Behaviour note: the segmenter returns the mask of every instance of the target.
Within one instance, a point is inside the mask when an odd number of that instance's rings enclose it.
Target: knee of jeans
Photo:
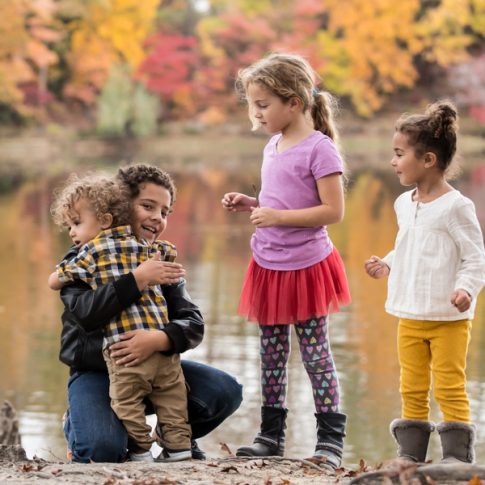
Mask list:
[[[197,416],[199,420],[225,419],[236,411],[242,403],[243,397],[243,386],[235,379],[227,375],[223,388],[219,388],[217,393],[211,399],[201,400],[192,398],[188,400],[189,415]]]
[[[224,388],[222,393],[218,396],[217,405],[220,414],[229,415],[238,409],[242,401],[243,397],[243,386],[235,379],[230,375],[226,380]]]
[[[237,380],[233,379],[228,390],[228,397],[225,401],[226,409],[228,414],[232,414],[239,408],[242,402],[243,398],[243,386]]]

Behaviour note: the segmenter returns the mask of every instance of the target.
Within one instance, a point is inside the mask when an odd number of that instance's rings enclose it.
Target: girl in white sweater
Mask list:
[[[436,427],[440,435],[444,462],[474,462],[475,427],[470,422],[470,408],[466,390],[465,366],[471,327],[477,297],[485,282],[485,254],[482,234],[473,203],[447,182],[447,174],[456,150],[457,114],[455,106],[447,100],[431,104],[423,115],[402,115],[397,122],[393,142],[394,154],[391,164],[402,185],[415,187],[400,195],[394,204],[399,228],[394,249],[382,259],[373,256],[365,262],[366,272],[373,278],[389,276],[386,312],[399,317],[398,346],[400,369],[400,391],[402,399],[402,418],[391,422],[391,432],[398,445],[398,456],[418,462],[425,462],[430,433],[436,428],[429,420],[429,396],[432,376],[435,397],[443,414],[443,422]]]

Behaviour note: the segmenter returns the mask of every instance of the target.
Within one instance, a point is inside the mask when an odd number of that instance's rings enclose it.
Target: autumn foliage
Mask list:
[[[75,107],[95,113],[101,100],[107,98],[112,72],[127,72],[134,93],[143,90],[157,99],[164,117],[194,116],[216,110],[224,117],[238,106],[232,87],[238,70],[270,51],[285,50],[299,53],[308,58],[320,76],[320,85],[337,95],[361,116],[370,117],[384,107],[394,94],[434,81],[428,76],[450,77],[452,90],[458,82],[452,73],[472,72],[477,88],[463,86],[458,89],[466,92],[459,98],[480,121],[484,119],[483,85],[485,80],[483,68],[485,17],[485,0],[409,0],[402,2],[387,0],[288,0],[210,0],[207,9],[197,10],[196,3],[185,0],[0,0],[0,106],[3,112],[22,118],[32,117],[44,119],[52,114],[52,106]],[[8,119],[4,114],[0,122]]]

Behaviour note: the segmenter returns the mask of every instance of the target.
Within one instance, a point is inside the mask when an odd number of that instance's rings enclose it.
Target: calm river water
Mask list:
[[[66,383],[69,370],[58,361],[61,306],[57,295],[46,287],[47,277],[69,243],[67,236],[52,226],[49,214],[52,189],[66,177],[66,173],[22,183],[15,191],[0,195],[0,399],[7,398],[13,402],[19,414],[23,443],[29,457],[35,455],[49,459],[65,459],[65,444],[61,428],[61,419],[66,406]],[[177,245],[181,262],[186,266],[189,292],[202,308],[207,324],[206,336],[202,344],[184,356],[221,368],[234,375],[244,386],[244,401],[240,409],[218,429],[200,441],[200,445],[213,456],[221,456],[220,443],[226,443],[233,452],[238,445],[251,442],[259,424],[259,362],[257,328],[236,315],[240,286],[249,256],[249,240],[252,230],[245,214],[227,214],[220,207],[221,194],[230,190],[251,191],[252,184],[259,184],[258,164],[234,163],[223,169],[193,163],[181,170],[180,166],[166,167],[174,173],[179,189],[178,199],[165,236]],[[402,189],[385,162],[381,172],[363,170],[349,175],[345,221],[331,229],[331,237],[345,260],[354,302],[331,319],[331,338],[342,389],[342,410],[349,415],[344,463],[352,467],[362,458],[373,464],[394,456],[395,448],[388,432],[389,421],[399,416],[398,367],[395,348],[396,320],[383,312],[387,283],[370,279],[364,274],[363,261],[372,254],[383,255],[392,247],[396,229],[392,204]],[[288,456],[304,458],[312,452],[315,442],[312,394],[296,348],[293,344],[290,365],[288,405]],[[485,298],[483,294],[478,304],[468,362],[468,388],[472,405],[472,417],[482,431],[485,424]],[[475,201],[483,230],[485,226],[485,165],[485,161],[454,184]],[[478,433],[477,461],[485,462],[485,433]],[[437,436],[432,438],[431,457],[436,460],[439,455]],[[432,418],[439,422],[440,411],[433,405]],[[114,172],[116,166],[104,166]]]

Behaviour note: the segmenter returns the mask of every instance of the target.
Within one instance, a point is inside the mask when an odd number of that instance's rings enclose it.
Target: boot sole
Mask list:
[[[245,457],[264,458],[268,458],[278,456],[278,457],[282,457],[284,456],[283,454],[263,455],[256,455],[248,452],[242,451],[237,451],[236,453],[236,457]]]

